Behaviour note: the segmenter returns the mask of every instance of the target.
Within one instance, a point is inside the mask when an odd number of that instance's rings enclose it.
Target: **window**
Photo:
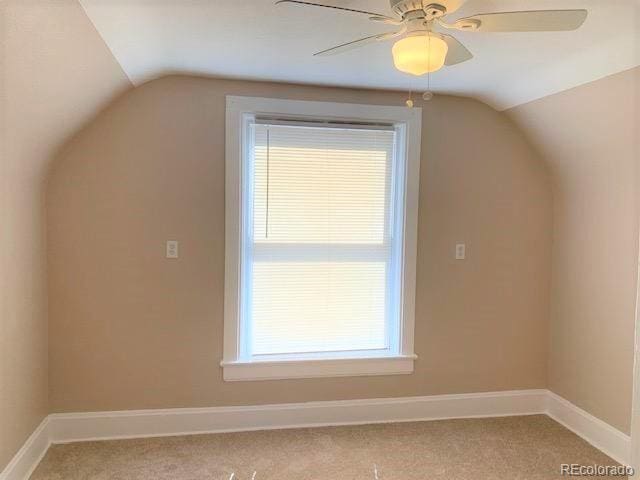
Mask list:
[[[413,369],[413,316],[420,133],[420,109],[277,100],[227,96],[225,340],[223,366],[225,380],[250,380],[323,376],[411,373]]]

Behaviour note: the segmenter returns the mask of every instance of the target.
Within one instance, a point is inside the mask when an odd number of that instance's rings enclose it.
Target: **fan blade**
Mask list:
[[[386,24],[398,26],[403,24],[404,23],[400,20],[393,19],[388,17],[373,16],[369,18],[372,21],[385,23]]]
[[[441,38],[446,42],[448,46],[448,50],[447,55],[445,61],[445,65],[450,66],[465,62],[473,58],[473,54],[459,41],[455,38],[449,35],[440,34]]]
[[[314,56],[326,56],[338,54],[373,43],[388,40],[400,36],[406,32],[406,28],[399,30],[401,31],[374,35],[343,44],[315,53]]]
[[[399,31],[380,34],[377,37],[377,41],[384,41],[398,37],[406,33],[407,31],[407,27],[405,24]]]
[[[578,29],[586,21],[588,10],[547,10],[545,11],[528,11],[481,14],[461,19],[454,24],[459,30],[474,30],[483,32],[524,32],[547,31],[569,31]]]
[[[311,2],[296,0],[279,0],[274,4],[297,4],[301,5],[310,6],[320,7],[355,13],[365,14],[369,16],[387,20],[396,21],[396,19],[385,15],[372,12],[329,5],[320,4]]]

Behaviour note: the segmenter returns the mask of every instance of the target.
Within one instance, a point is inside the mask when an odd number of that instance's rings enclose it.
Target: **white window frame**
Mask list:
[[[226,101],[225,258],[224,337],[222,368],[224,381],[233,381],[373,375],[408,374],[413,372],[416,356],[414,352],[415,296],[420,158],[422,110],[418,108],[290,100],[250,97],[227,96]],[[243,135],[245,123],[258,115],[358,123],[380,123],[393,124],[402,132],[400,149],[404,149],[406,162],[404,168],[405,198],[401,297],[398,347],[392,355],[350,358],[347,352],[342,358],[297,358],[277,360],[248,360],[240,358],[241,245],[242,237],[243,161],[246,147]]]

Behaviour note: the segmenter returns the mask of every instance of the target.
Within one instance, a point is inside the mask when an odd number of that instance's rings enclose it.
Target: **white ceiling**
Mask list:
[[[422,91],[427,89],[427,78],[407,75],[394,70],[391,54],[391,43],[374,44],[335,57],[312,57],[314,52],[345,42],[394,28],[370,22],[366,16],[308,7],[274,5],[274,0],[80,0],[90,18],[135,85],[163,74],[180,72],[232,77],[329,85]],[[472,61],[444,69],[432,75],[431,86],[434,91],[475,97],[501,110],[640,65],[640,0],[469,0],[447,20],[483,12],[546,9],[587,8],[590,14],[584,26],[576,32],[532,33],[487,33],[459,32],[454,34],[476,55]],[[319,2],[390,14],[389,0],[320,0]]]

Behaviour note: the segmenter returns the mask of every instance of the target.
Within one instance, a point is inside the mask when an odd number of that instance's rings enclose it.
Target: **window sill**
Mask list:
[[[320,359],[306,360],[287,360],[243,362],[245,361],[220,362],[223,369],[223,377],[225,381],[248,381],[327,377],[362,376],[408,374],[413,374],[416,355],[401,355],[395,356],[368,358]]]

